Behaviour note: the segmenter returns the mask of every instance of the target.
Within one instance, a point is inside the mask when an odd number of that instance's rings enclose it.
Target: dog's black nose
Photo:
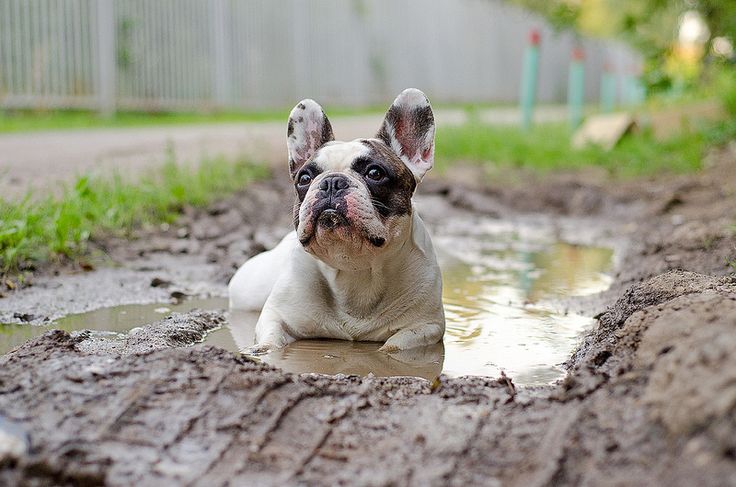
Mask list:
[[[349,182],[347,177],[338,173],[333,175],[328,175],[320,182],[319,187],[320,190],[332,195],[336,196],[340,194],[345,190],[349,188]]]

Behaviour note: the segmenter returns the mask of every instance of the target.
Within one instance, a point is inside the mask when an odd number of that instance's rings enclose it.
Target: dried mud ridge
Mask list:
[[[50,332],[0,358],[0,485],[345,485],[732,485],[736,484],[736,279],[724,259],[736,256],[736,241],[730,227],[736,214],[736,161],[728,153],[718,165],[701,176],[606,186],[572,179],[527,185],[527,190],[459,191],[439,182],[430,190],[474,211],[503,213],[508,208],[564,214],[599,214],[639,237],[622,262],[615,286],[587,309],[605,306],[597,326],[569,361],[570,376],[555,387],[516,390],[511,378],[442,378],[432,383],[420,379],[295,376],[212,347],[176,348],[196,340],[224,321],[221,313],[197,311],[175,316],[144,327],[124,339],[112,340],[93,333]],[[568,188],[567,197],[553,196]]]

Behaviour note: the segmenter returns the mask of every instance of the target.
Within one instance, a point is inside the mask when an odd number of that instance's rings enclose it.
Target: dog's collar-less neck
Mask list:
[[[382,300],[395,282],[401,278],[403,264],[409,261],[408,255],[416,251],[424,253],[424,249],[415,240],[415,228],[417,224],[418,217],[414,211],[412,217],[405,232],[401,236],[403,241],[393,243],[398,247],[387,255],[379,257],[370,268],[355,271],[347,270],[338,270],[315,258],[324,275],[327,279],[327,283],[333,296],[348,303],[353,304],[358,308],[364,308],[367,312],[371,312],[374,305]]]

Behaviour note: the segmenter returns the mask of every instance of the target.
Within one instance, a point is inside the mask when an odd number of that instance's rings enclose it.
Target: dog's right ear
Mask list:
[[[435,126],[433,112],[429,101],[425,94],[417,89],[409,88],[400,93],[391,105],[377,134],[377,138],[383,141],[400,158],[413,174],[417,183],[421,181],[427,171],[433,167],[434,159],[434,146]]]
[[[331,125],[321,106],[311,99],[306,99],[298,103],[291,112],[288,120],[287,141],[289,160],[289,168],[292,179],[303,165],[310,159],[321,146],[334,139]]]

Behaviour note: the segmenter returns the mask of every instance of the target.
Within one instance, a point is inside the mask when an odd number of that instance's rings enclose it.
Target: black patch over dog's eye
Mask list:
[[[368,167],[366,171],[365,176],[369,179],[375,181],[379,181],[383,180],[386,176],[385,171],[380,167],[376,165]]]
[[[307,172],[302,172],[298,177],[297,184],[300,186],[306,186],[310,184],[312,180],[312,176]]]

